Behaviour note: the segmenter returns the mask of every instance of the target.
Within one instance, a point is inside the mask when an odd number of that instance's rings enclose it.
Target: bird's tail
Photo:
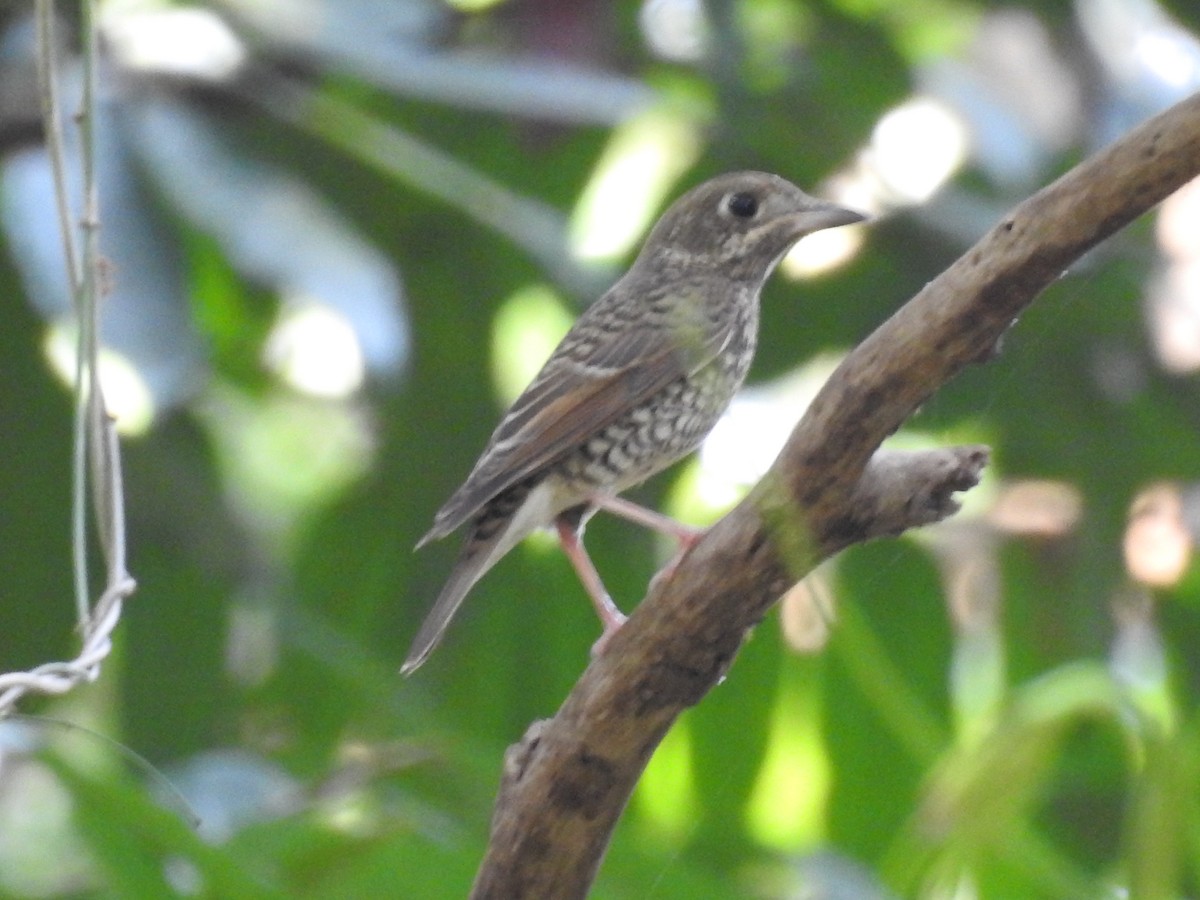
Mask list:
[[[402,675],[411,674],[424,662],[440,641],[445,631],[470,589],[499,558],[507,548],[501,546],[505,535],[502,531],[486,540],[481,540],[476,532],[469,534],[447,581],[420,629],[400,670]]]

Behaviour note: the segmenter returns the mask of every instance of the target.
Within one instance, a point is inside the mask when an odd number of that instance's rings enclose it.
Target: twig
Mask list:
[[[73,471],[72,538],[77,613],[82,647],[74,661],[43,664],[29,671],[0,675],[0,719],[11,713],[22,696],[31,692],[60,695],[82,682],[95,680],[111,649],[111,635],[119,621],[124,601],[137,587],[127,571],[123,492],[118,436],[114,423],[105,406],[98,371],[100,284],[99,195],[95,165],[96,73],[98,64],[93,0],[82,2],[83,94],[79,118],[83,214],[79,224],[84,234],[81,259],[68,190],[58,77],[53,0],[37,0],[38,66],[47,149],[50,158],[67,269],[78,328]],[[89,467],[92,480],[92,509],[106,566],[106,586],[92,608],[88,584],[87,521]]]
[[[956,511],[952,493],[972,486],[986,460],[985,448],[956,448],[902,457],[878,452],[880,444],[931,395],[967,365],[994,358],[999,340],[1021,312],[1078,257],[1200,173],[1200,95],[1195,95],[1148,122],[1025,202],[849,355],[812,404],[771,470],[744,502],[712,528],[680,563],[672,578],[653,584],[646,599],[583,675],[552,720],[535,723],[507,755],[488,848],[472,898],[585,898],[619,816],[649,757],[678,714],[701,699],[722,677],[748,633],[789,585],[820,560],[853,543],[937,520]]]
[[[83,324],[84,316],[83,278],[66,175],[65,150],[57,72],[57,40],[54,0],[36,0],[38,82],[44,132],[54,185],[54,192],[73,308],[80,326],[75,363],[75,384],[84,384],[88,358],[84,346]],[[72,539],[77,623],[82,630],[88,618],[89,591],[86,552],[86,448],[87,400],[84,392],[76,390],[72,471]]]

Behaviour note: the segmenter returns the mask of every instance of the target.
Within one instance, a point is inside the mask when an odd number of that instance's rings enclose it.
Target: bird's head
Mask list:
[[[646,240],[639,263],[679,270],[693,271],[711,269],[733,280],[764,280],[784,253],[800,238],[815,231],[862,221],[865,216],[811,196],[781,177],[762,172],[746,171],[721,175],[702,184],[680,197],[663,215]]]

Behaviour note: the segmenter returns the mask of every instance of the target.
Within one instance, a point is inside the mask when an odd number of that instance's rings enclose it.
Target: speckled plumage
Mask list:
[[[574,525],[582,522],[600,498],[620,494],[693,451],[712,428],[746,377],[756,347],[760,289],[782,254],[804,234],[861,220],[862,216],[810,197],[780,177],[756,172],[738,172],[714,178],[684,195],[663,214],[628,273],[582,314],[534,380],[501,421],[468,478],[441,509],[418,547],[467,523],[469,531],[456,565],[417,637],[402,670],[410,673],[428,656],[471,586],[499,559],[536,528],[550,526],[566,515]]]

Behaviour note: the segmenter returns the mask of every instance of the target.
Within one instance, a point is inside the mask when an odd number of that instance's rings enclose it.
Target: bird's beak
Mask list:
[[[805,234],[825,229],[843,226],[864,221],[869,217],[865,215],[824,201],[818,201],[796,215],[795,220]]]

